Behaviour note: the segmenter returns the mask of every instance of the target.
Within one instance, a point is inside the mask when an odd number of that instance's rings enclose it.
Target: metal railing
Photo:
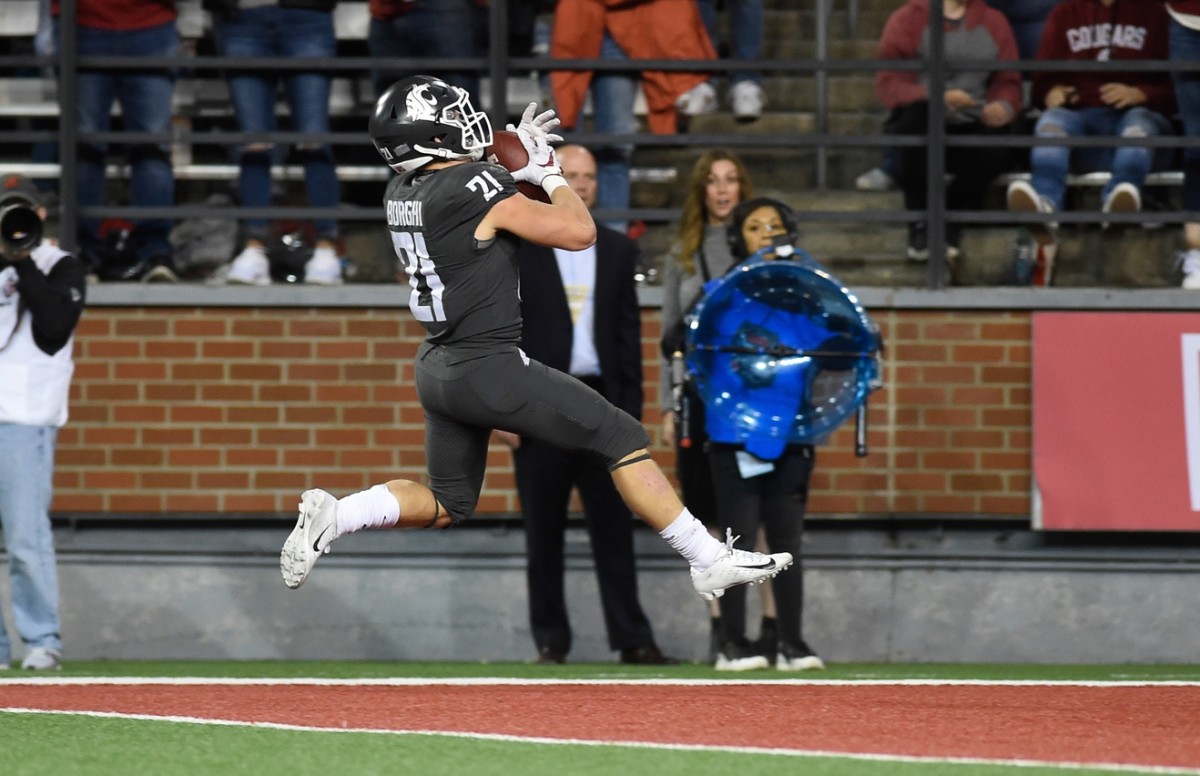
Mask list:
[[[1150,138],[1086,137],[1040,138],[1018,135],[971,137],[932,131],[927,135],[829,134],[828,78],[834,74],[872,73],[881,70],[926,71],[930,94],[942,94],[947,69],[972,70],[1165,72],[1195,68],[1195,63],[1166,61],[1070,62],[943,62],[944,34],[941,24],[930,25],[930,61],[830,60],[828,38],[833,0],[818,0],[815,58],[748,62],[728,60],[549,60],[542,57],[509,57],[506,2],[491,2],[488,57],[387,59],[344,57],[319,63],[323,71],[339,75],[361,75],[386,63],[388,70],[436,73],[467,70],[487,73],[490,83],[487,103],[495,127],[508,121],[509,79],[514,73],[577,70],[636,72],[646,70],[711,72],[717,75],[752,69],[769,74],[812,74],[816,84],[815,131],[804,135],[774,135],[731,133],[690,133],[678,135],[575,133],[573,140],[590,146],[628,144],[641,148],[812,149],[818,189],[827,187],[827,156],[832,149],[927,146],[928,207],[924,212],[884,209],[857,211],[807,210],[796,214],[801,222],[882,223],[927,222],[930,254],[926,283],[930,289],[948,285],[944,230],[947,224],[1100,223],[1180,223],[1198,218],[1195,214],[1179,211],[1108,214],[1073,212],[1047,214],[946,210],[944,185],[946,148],[957,146],[1008,146],[1028,148],[1039,145],[1089,147],[1134,144],[1160,148],[1182,148],[1200,145],[1200,139],[1173,136]],[[219,77],[224,69],[279,72],[312,69],[313,60],[281,58],[229,58],[216,56],[163,58],[76,56],[73,0],[62,0],[61,39],[56,57],[0,56],[0,69],[39,68],[56,70],[60,116],[73,116],[78,94],[78,72],[83,69],[129,70],[172,68],[191,77]],[[80,141],[234,146],[249,141],[269,141],[282,144],[313,143],[363,147],[366,131],[324,133],[208,131],[80,133],[75,121],[61,120],[57,131],[0,131],[0,143],[57,143],[59,149],[75,149]],[[59,218],[62,241],[71,248],[79,218],[155,218],[300,219],[331,218],[341,221],[381,221],[383,216],[378,207],[311,208],[307,207],[221,208],[193,203],[166,208],[139,208],[124,206],[60,207]],[[678,208],[632,208],[597,212],[600,220],[640,220],[654,224],[675,221]],[[61,153],[58,183],[61,203],[76,202],[78,179],[75,153]],[[930,100],[929,127],[943,127],[945,110],[941,100]],[[855,0],[849,0],[847,28],[857,24]]]

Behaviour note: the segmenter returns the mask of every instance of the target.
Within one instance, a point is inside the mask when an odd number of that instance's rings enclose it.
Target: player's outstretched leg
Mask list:
[[[727,539],[722,552],[714,563],[702,572],[693,566],[691,572],[694,589],[704,600],[711,601],[722,596],[726,589],[743,584],[761,584],[790,566],[794,560],[790,553],[767,554],[735,549],[734,544],[739,537],[733,537],[731,531],[727,529]]]
[[[338,500],[328,492],[318,489],[304,491],[299,507],[299,515],[296,525],[284,544],[280,556],[280,568],[283,579],[288,588],[296,589],[304,582],[320,555],[329,551],[330,545],[339,535],[336,517]]]

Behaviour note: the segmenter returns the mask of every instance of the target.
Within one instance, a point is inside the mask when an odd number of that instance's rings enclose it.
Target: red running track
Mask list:
[[[724,684],[707,685],[621,684],[345,686],[247,684],[125,685],[0,685],[0,707],[125,713],[334,728],[435,731],[602,741],[744,747],[864,754],[1200,768],[1200,686],[972,685],[888,685]]]

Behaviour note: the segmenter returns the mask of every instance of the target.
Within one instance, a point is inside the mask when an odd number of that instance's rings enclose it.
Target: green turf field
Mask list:
[[[817,776],[990,776],[1004,774],[1031,776],[1114,773],[1105,769],[1059,768],[888,761],[600,745],[544,744],[411,734],[313,731],[5,712],[0,715],[0,772],[14,776],[78,774],[317,774],[429,774],[587,776],[607,774],[664,776],[668,774],[739,776],[798,774]],[[581,664],[553,667],[513,664],[278,662],[70,662],[58,677],[85,677],[398,678],[484,677],[576,679],[795,679],[798,675],[764,671],[737,675],[716,672],[707,666],[627,667],[610,664]],[[1200,681],[1200,666],[866,665],[833,665],[826,671],[802,676],[825,680],[961,679],[1059,681]],[[0,671],[0,707],[4,707],[4,680],[30,677],[30,672]],[[1159,773],[1200,773],[1167,769]]]

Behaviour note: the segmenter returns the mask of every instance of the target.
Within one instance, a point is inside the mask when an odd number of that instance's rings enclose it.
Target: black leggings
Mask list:
[[[776,602],[778,627],[781,642],[798,643],[802,637],[803,581],[801,557],[803,526],[809,483],[816,455],[810,445],[791,445],[775,462],[771,472],[747,479],[741,477],[736,460],[737,446],[710,443],[709,456],[721,525],[742,538],[735,545],[742,550],[753,550],[760,522],[764,527],[770,553],[790,552],[795,561],[793,566],[775,577],[772,584]],[[745,637],[746,585],[727,589],[720,601],[721,624],[725,641],[735,641]]]

